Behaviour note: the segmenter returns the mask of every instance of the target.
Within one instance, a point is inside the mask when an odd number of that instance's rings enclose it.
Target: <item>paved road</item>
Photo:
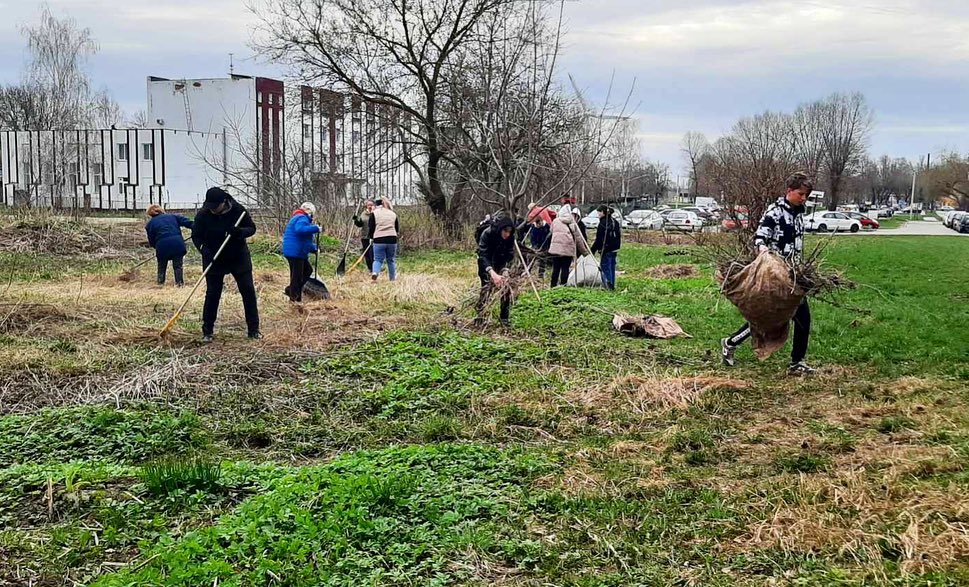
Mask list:
[[[889,229],[881,229],[865,231],[855,234],[908,236],[958,236],[969,237],[969,234],[961,234],[943,226],[942,222],[938,221],[908,221],[899,228]]]

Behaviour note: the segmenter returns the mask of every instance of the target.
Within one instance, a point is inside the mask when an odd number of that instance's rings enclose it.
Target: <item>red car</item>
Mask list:
[[[858,212],[847,212],[848,216],[859,221],[863,229],[866,228],[878,229],[880,225],[877,221],[865,215]]]
[[[744,213],[735,213],[736,218],[729,216],[722,221],[721,225],[724,230],[737,230],[742,227],[746,229],[749,225],[749,221],[747,215]]]

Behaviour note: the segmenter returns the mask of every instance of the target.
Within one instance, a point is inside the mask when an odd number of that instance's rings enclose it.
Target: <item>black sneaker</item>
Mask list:
[[[213,342],[214,338],[213,334],[203,334],[202,341],[203,344],[209,344]]]
[[[499,321],[500,325],[504,328],[511,328],[511,324],[509,319],[507,318],[501,318]]]
[[[263,335],[259,332],[253,332],[255,333],[250,333],[248,334],[248,338],[252,340],[259,340],[263,339]]]
[[[371,274],[371,280],[375,282],[377,281],[378,277],[378,275],[374,273],[375,274]]]
[[[787,373],[791,376],[808,376],[816,374],[816,369],[811,367],[802,361],[799,362],[794,363],[789,366]]]
[[[735,365],[735,357],[736,347],[729,344],[729,337],[721,339],[721,351],[722,361],[725,366],[729,366],[731,367]]]

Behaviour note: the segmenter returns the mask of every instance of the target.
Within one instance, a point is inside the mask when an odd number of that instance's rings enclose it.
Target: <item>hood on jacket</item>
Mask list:
[[[500,234],[501,231],[507,228],[510,228],[514,230],[515,224],[514,220],[508,216],[503,216],[494,220],[492,225],[496,232]]]
[[[574,223],[575,219],[571,213],[560,213],[556,218],[556,220],[560,220],[563,224],[570,225]]]

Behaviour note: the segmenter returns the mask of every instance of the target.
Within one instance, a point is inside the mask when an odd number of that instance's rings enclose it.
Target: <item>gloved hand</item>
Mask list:
[[[240,228],[236,226],[234,226],[229,229],[228,234],[230,235],[234,238],[242,238],[242,232]]]

